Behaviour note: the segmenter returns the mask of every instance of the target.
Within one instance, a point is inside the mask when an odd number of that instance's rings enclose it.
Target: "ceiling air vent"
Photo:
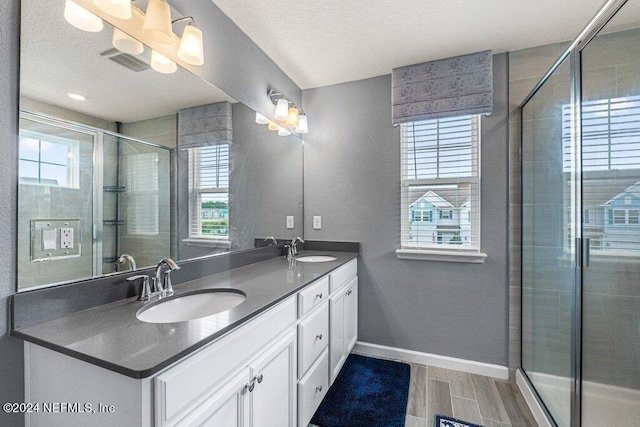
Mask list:
[[[150,66],[145,62],[136,57],[129,54],[123,53],[115,49],[111,49],[101,53],[100,55],[107,58],[112,61],[126,68],[135,72],[138,72],[150,69]]]

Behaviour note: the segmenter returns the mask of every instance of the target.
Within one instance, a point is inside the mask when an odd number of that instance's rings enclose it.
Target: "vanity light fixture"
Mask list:
[[[121,52],[126,53],[132,55],[138,55],[143,53],[144,49],[143,43],[132,37],[116,27],[114,27],[112,41],[112,45]]]
[[[151,67],[156,71],[165,74],[169,74],[173,73],[177,71],[177,64],[166,57],[162,54],[152,49],[151,62]]]
[[[274,117],[276,120],[280,120],[285,121],[288,117],[289,105],[289,101],[283,98],[280,98],[277,102]]]
[[[204,64],[204,59],[203,36],[202,31],[194,25],[194,21],[192,17],[184,17],[172,21],[173,24],[187,20],[190,20],[189,24],[184,28],[177,55],[180,59],[189,64],[199,66]]]
[[[299,109],[294,106],[293,106],[289,108],[288,113],[288,117],[286,121],[287,126],[290,126],[295,127],[298,125],[299,117]]]
[[[308,133],[308,122],[307,117],[304,111],[300,110],[300,113],[298,119],[298,123],[295,129],[295,132],[302,134],[304,134]]]
[[[291,132],[286,129],[281,127],[278,131],[278,135],[281,136],[287,136],[291,135]]]
[[[264,116],[257,112],[256,111],[256,115],[255,122],[258,124],[262,124],[262,125],[270,123],[269,122],[269,120]]]
[[[129,19],[132,17],[131,0],[93,0],[94,5],[104,12],[114,17],[121,19]]]
[[[103,28],[103,20],[71,0],[66,0],[64,12],[64,18],[73,26],[81,30],[91,32],[100,32]]]
[[[143,24],[143,34],[149,39],[157,43],[164,44],[171,44],[173,40],[173,33],[171,23],[171,12],[170,7],[166,0],[149,0]]]

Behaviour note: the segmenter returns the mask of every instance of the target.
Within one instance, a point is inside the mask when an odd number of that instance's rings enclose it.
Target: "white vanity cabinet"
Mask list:
[[[330,323],[329,366],[330,384],[332,384],[340,371],[357,340],[358,304],[358,288],[357,265],[354,259],[330,275],[331,296],[329,301]]]
[[[92,403],[95,414],[61,413],[34,413],[26,415],[26,422],[30,427],[49,426],[104,426],[123,425],[135,427],[205,426],[228,427],[306,427],[323,399],[357,339],[357,263],[355,259],[324,276],[213,342],[195,351],[150,377],[136,379],[25,341],[25,402],[65,402]],[[114,411],[98,413],[99,404],[113,405]]]

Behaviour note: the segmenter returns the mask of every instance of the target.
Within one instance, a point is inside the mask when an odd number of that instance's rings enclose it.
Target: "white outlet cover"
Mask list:
[[[316,229],[321,229],[322,227],[321,216],[314,216],[313,219],[313,228]]]
[[[289,229],[293,229],[294,227],[294,216],[287,216],[286,219],[286,228]]]

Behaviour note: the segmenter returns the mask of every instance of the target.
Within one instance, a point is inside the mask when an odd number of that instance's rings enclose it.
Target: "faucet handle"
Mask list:
[[[173,295],[174,291],[172,285],[170,274],[172,270],[165,270],[163,274],[163,283],[162,288],[163,286],[164,294],[165,296],[169,296]]]
[[[138,298],[139,301],[149,301],[151,298],[151,291],[149,285],[149,276],[145,275],[136,275],[125,279],[129,282],[134,282],[140,279],[143,279],[143,282],[140,294]]]

